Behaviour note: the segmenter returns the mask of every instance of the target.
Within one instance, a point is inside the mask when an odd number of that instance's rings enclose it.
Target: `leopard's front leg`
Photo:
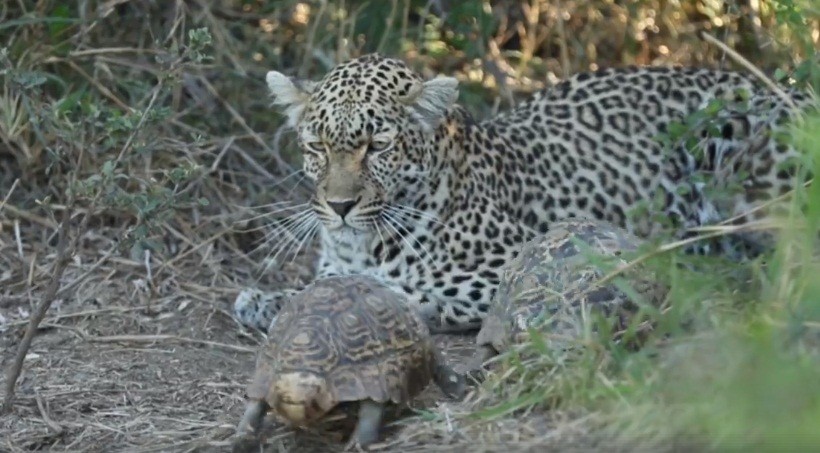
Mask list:
[[[294,295],[301,291],[304,288],[289,288],[276,291],[265,291],[255,288],[249,288],[241,291],[235,299],[233,307],[234,315],[239,322],[248,327],[257,329],[267,332],[285,303]]]
[[[284,305],[290,298],[303,290],[305,286],[298,286],[274,291],[266,291],[255,288],[244,289],[238,295],[233,304],[234,315],[239,322],[248,327],[257,329],[267,332],[276,320],[277,315]],[[321,258],[317,267],[316,275],[313,281],[342,274],[331,262],[323,258]]]

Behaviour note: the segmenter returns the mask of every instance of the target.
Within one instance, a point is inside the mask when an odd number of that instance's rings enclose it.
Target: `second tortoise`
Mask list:
[[[475,372],[488,360],[510,348],[514,344],[524,343],[530,337],[529,329],[533,328],[544,334],[544,339],[551,350],[560,351],[570,349],[575,341],[582,336],[590,313],[599,314],[611,322],[614,331],[624,330],[639,306],[612,282],[599,282],[606,274],[589,257],[596,256],[610,266],[626,266],[625,253],[637,251],[643,241],[623,229],[604,221],[584,219],[574,219],[554,223],[549,232],[535,238],[524,245],[515,259],[507,264],[495,298],[476,340],[477,350],[471,369]],[[666,288],[645,275],[639,275],[638,270],[632,269],[624,274],[631,287],[645,303],[658,306],[665,297]]]

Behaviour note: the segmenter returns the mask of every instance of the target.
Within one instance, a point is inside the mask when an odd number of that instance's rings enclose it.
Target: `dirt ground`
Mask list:
[[[0,418],[0,451],[147,452],[231,451],[229,438],[244,409],[244,389],[252,374],[255,347],[264,339],[259,333],[242,328],[230,315],[230,304],[242,284],[252,284],[251,262],[237,260],[224,246],[183,246],[175,257],[152,261],[150,266],[110,254],[111,232],[98,231],[84,235],[81,250],[64,274],[63,285],[69,289],[51,308],[28,354],[18,386],[13,412]],[[11,240],[11,235],[0,235],[0,257],[9,270],[0,272],[0,324],[3,368],[7,370],[25,329],[26,321],[45,285],[34,285],[31,291],[19,291],[26,279],[44,280],[48,271],[31,264],[34,257],[52,255],[47,240],[40,242]],[[412,405],[424,411],[398,419],[386,429],[384,442],[374,449],[388,451],[415,451],[452,450],[456,444],[479,445],[487,451],[500,451],[484,440],[476,443],[475,434],[453,427],[448,414],[463,410],[431,385]],[[345,444],[342,432],[298,432],[276,425],[269,428],[266,451],[341,451]],[[512,419],[479,428],[489,437],[516,443],[518,451],[526,451],[527,432]],[[446,356],[457,367],[472,355],[472,335],[443,335],[436,337]],[[308,274],[309,253],[284,271],[274,271],[268,282],[285,281]],[[550,431],[546,424],[531,433]],[[5,373],[0,386],[5,386]]]

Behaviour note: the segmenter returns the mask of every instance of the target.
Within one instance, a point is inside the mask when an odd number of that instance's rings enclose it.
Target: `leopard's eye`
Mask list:
[[[379,153],[387,151],[393,147],[394,142],[392,139],[384,138],[374,138],[370,143],[368,149],[368,153]]]
[[[319,141],[312,141],[308,142],[305,142],[304,145],[307,150],[314,153],[321,154],[325,152],[326,148],[323,142]]]

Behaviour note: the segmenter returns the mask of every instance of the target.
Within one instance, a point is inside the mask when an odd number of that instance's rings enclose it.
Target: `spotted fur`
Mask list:
[[[661,199],[657,211],[681,229],[713,223],[792,188],[793,176],[778,165],[798,154],[769,137],[768,130],[790,114],[784,101],[743,74],[710,69],[650,68],[609,69],[580,74],[542,91],[505,114],[480,122],[456,104],[457,80],[443,76],[425,82],[401,61],[371,54],[337,66],[318,82],[296,81],[272,70],[266,78],[272,94],[296,130],[304,155],[304,172],[316,183],[310,214],[320,221],[321,250],[316,277],[367,273],[408,296],[435,331],[472,329],[480,326],[500,279],[500,267],[516,256],[517,248],[557,220],[579,217],[607,220],[642,236],[651,235],[660,225],[649,215],[632,221],[628,213],[640,203]],[[680,121],[716,98],[735,99],[740,89],[751,94],[749,111],[726,106],[714,123],[704,126],[698,154],[683,146],[665,146],[658,139],[673,121]],[[246,290],[235,301],[235,314],[244,324],[266,328],[291,290],[275,293]],[[723,206],[706,196],[703,185],[690,177],[701,170],[725,174],[747,173],[742,192]],[[805,94],[789,92],[793,102],[805,106],[811,101]],[[711,124],[721,124],[714,135]]]

